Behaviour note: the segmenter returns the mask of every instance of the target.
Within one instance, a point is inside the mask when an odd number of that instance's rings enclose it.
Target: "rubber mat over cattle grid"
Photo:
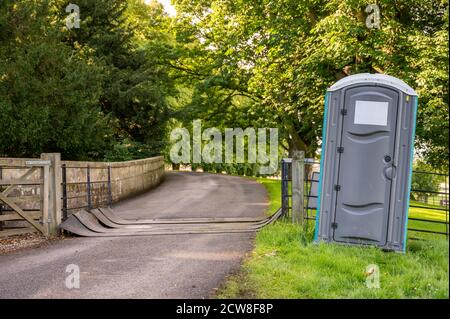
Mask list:
[[[255,232],[272,223],[282,216],[281,208],[270,217],[264,218],[248,218],[244,217],[236,218],[189,218],[167,219],[141,219],[135,220],[123,219],[116,215],[110,207],[87,210],[81,210],[71,215],[60,225],[60,229],[67,231],[73,234],[85,237],[105,237],[128,236],[166,235],[189,234],[205,234],[238,233]]]

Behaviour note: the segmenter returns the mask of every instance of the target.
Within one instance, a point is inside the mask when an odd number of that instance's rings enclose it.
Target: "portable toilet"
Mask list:
[[[408,215],[416,118],[418,99],[416,92],[404,82],[391,76],[379,74],[356,74],[341,79],[327,90],[325,101],[321,165],[318,189],[315,240],[320,241],[365,245],[374,245],[387,250],[404,251],[406,244]]]

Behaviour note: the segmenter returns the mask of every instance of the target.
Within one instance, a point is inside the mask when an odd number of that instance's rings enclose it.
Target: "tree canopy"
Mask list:
[[[108,0],[95,1],[85,0],[77,1],[81,17],[80,27],[69,29],[66,25],[67,14],[65,9],[71,1],[55,0],[42,0],[32,1],[2,1],[0,13],[0,119],[3,128],[0,137],[0,154],[11,156],[36,156],[42,152],[59,151],[68,159],[101,158],[122,159],[149,156],[159,154],[164,146],[165,127],[169,114],[167,99],[173,87],[171,78],[157,51],[164,46],[166,39],[164,21],[169,18],[164,14],[160,5],[145,5],[142,1]]]
[[[325,89],[344,76],[363,72],[384,73],[401,78],[417,90],[420,96],[417,137],[417,148],[428,161],[438,168],[448,165],[448,1],[435,0],[431,1],[404,0],[400,1],[377,1],[381,14],[381,28],[372,30],[366,26],[367,14],[365,10],[371,1],[340,0],[278,1],[176,0],[178,15],[174,28],[179,42],[184,43],[191,53],[178,61],[178,67],[197,81],[192,106],[209,119],[212,113],[222,121],[241,122],[247,118],[247,123],[276,126],[282,130],[286,150],[303,149],[312,157],[320,146]],[[242,104],[242,97],[246,97],[246,102]],[[242,115],[236,118],[236,112]]]
[[[169,129],[181,125],[189,127],[193,119],[201,119],[209,127],[277,127],[280,131],[280,142],[284,151],[290,153],[298,149],[305,150],[308,156],[315,156],[320,152],[324,96],[326,89],[339,79],[351,74],[366,72],[388,74],[402,79],[419,92],[419,107],[416,150],[422,159],[438,170],[448,166],[448,0],[377,0],[381,15],[380,28],[370,28],[366,26],[368,0],[311,0],[305,1],[283,0],[173,0],[178,15],[169,17],[157,1],[129,0],[76,0],[81,15],[80,28],[66,28],[67,0],[5,0],[0,5],[0,156],[35,156],[43,152],[60,151],[66,159],[102,159],[117,160],[146,157],[167,151]]]

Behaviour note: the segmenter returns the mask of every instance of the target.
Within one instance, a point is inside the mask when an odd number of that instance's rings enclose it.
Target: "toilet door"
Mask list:
[[[373,86],[352,88],[346,91],[344,101],[344,110],[341,114],[342,121],[341,142],[338,148],[339,156],[338,182],[335,186],[336,197],[334,222],[332,222],[334,241],[364,244],[372,244],[382,246],[386,243],[391,188],[392,180],[395,176],[395,163],[393,163],[395,152],[396,127],[398,108],[398,93],[387,88]]]

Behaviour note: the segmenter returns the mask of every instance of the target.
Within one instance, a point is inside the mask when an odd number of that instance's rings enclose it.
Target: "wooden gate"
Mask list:
[[[60,206],[56,204],[61,201],[56,196],[61,193],[57,191],[60,187],[57,179],[52,173],[61,169],[55,169],[56,165],[53,154],[43,154],[44,159],[0,159],[0,237],[37,232],[41,233],[46,236],[55,233],[56,226],[59,222],[54,213]]]

